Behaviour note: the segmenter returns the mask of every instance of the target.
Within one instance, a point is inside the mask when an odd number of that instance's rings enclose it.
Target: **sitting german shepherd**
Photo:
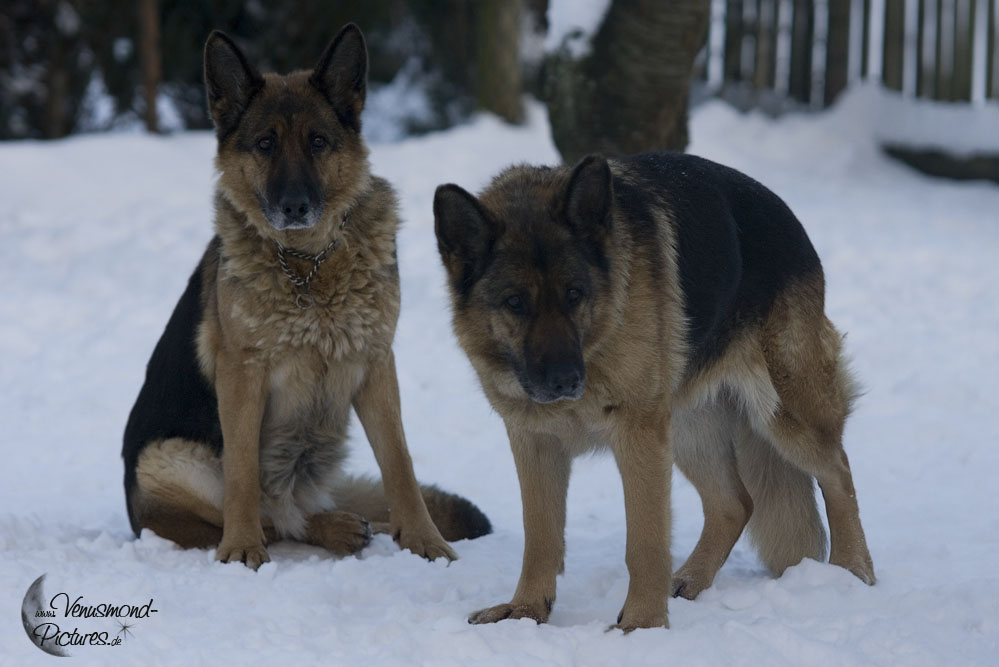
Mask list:
[[[349,555],[370,542],[372,525],[391,534],[402,547],[427,558],[457,558],[447,541],[490,533],[489,520],[467,500],[417,484],[404,438],[392,344],[401,302],[395,240],[398,218],[394,193],[387,182],[370,174],[360,120],[366,92],[367,51],[359,28],[349,24],[335,37],[312,72],[260,75],[226,35],[213,31],[205,46],[205,74],[209,109],[218,138],[215,237],[209,244],[154,351],[124,434],[125,493],[132,530],[148,528],[184,547],[217,548],[218,561],[241,561],[254,569],[267,560],[266,540],[292,538]],[[382,473],[383,481],[348,478],[341,473],[350,406],[360,418]]]
[[[826,538],[815,503],[813,476],[824,494],[831,533],[830,562],[845,567],[869,585],[876,582],[841,436],[855,391],[841,354],[841,338],[824,314],[824,279],[820,262],[799,221],[777,196],[746,175],[706,160],[682,154],[655,153],[612,160],[590,155],[573,168],[514,167],[502,172],[478,198],[450,183],[437,188],[434,204],[437,239],[452,294],[454,329],[490,401],[505,421],[521,486],[525,532],[523,570],[512,601],[472,614],[472,624],[527,617],[543,622],[549,618],[563,564],[567,488],[572,457],[609,444],[623,480],[627,528],[626,562],[631,584],[616,626],[625,630],[667,625],[667,594],[692,598],[709,586],[746,524],[765,564],[776,574],[806,557],[822,559]],[[702,536],[686,563],[670,578],[670,478],[673,459],[701,494],[705,518]]]

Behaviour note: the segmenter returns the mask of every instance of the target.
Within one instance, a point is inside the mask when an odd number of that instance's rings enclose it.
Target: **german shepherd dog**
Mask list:
[[[395,195],[387,182],[370,174],[360,121],[366,93],[367,50],[359,28],[347,24],[327,48],[313,71],[260,75],[230,39],[213,31],[205,46],[205,75],[209,110],[216,127],[218,180],[215,197],[215,232],[149,361],[145,380],[124,432],[125,493],[132,530],[148,528],[184,547],[216,548],[218,561],[241,561],[254,569],[269,559],[264,542],[288,537],[342,554],[357,552],[371,541],[371,527],[391,533],[400,546],[429,559],[457,557],[446,541],[488,534],[490,522],[469,501],[417,483],[403,433],[392,343],[401,303],[395,241],[398,222]],[[341,472],[350,406],[359,416],[382,473],[382,481],[346,478]]]
[[[573,168],[514,167],[502,172],[477,198],[452,183],[438,187],[434,203],[436,233],[452,296],[454,330],[490,401],[505,422],[521,486],[525,536],[522,574],[511,601],[471,615],[472,624],[511,618],[548,619],[563,566],[567,487],[572,456],[609,444],[623,480],[627,528],[626,561],[631,583],[616,627],[626,630],[667,625],[667,595],[693,598],[710,585],[746,524],[766,566],[776,574],[805,557],[822,559],[826,544],[812,485],[816,478],[824,495],[831,533],[830,562],[845,567],[869,585],[876,582],[841,436],[855,390],[841,354],[841,337],[824,314],[824,279],[820,262],[800,223],[781,199],[756,181],[724,166],[685,154],[653,153],[612,160],[590,155]],[[671,578],[669,484],[673,458],[701,495],[705,520],[701,538],[686,563]]]

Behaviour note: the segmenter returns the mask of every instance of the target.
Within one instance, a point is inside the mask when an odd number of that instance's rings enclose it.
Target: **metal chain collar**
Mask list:
[[[308,254],[294,249],[284,247],[280,242],[274,241],[277,247],[279,264],[283,272],[289,280],[299,291],[296,297],[296,305],[301,309],[311,308],[316,301],[309,293],[310,284],[318,272],[321,265],[339,246],[340,238],[335,238],[319,253],[315,255]],[[289,256],[313,262],[313,265],[308,275],[303,278],[289,266],[285,256]],[[340,230],[347,224],[349,211],[345,211],[340,226]]]

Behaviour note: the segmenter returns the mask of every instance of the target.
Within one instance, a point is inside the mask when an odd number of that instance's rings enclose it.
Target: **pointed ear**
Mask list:
[[[502,230],[475,197],[457,185],[447,184],[438,187],[435,193],[434,204],[435,229],[439,251],[453,287],[458,294],[464,296],[480,277],[488,261],[489,253]]]
[[[264,86],[264,80],[257,70],[250,66],[242,52],[230,38],[222,32],[216,30],[211,33],[206,41],[204,59],[204,72],[209,113],[214,122],[219,140],[223,139],[234,130],[252,98]]]
[[[310,83],[324,95],[345,124],[360,132],[360,117],[366,99],[367,53],[366,46],[361,30],[352,22],[342,28],[325,50],[310,77]]]
[[[600,236],[609,232],[612,222],[613,188],[612,176],[607,159],[599,155],[591,155],[584,158],[574,167],[565,196],[565,214],[568,222],[575,232]]]

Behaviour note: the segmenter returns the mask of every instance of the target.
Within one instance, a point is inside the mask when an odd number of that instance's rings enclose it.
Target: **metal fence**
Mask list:
[[[980,105],[997,103],[999,90],[999,0],[711,0],[712,14],[707,45],[698,64],[698,75],[710,90],[747,90],[757,98],[795,101],[815,107],[828,106],[845,87],[861,80],[876,81],[907,96]]]

